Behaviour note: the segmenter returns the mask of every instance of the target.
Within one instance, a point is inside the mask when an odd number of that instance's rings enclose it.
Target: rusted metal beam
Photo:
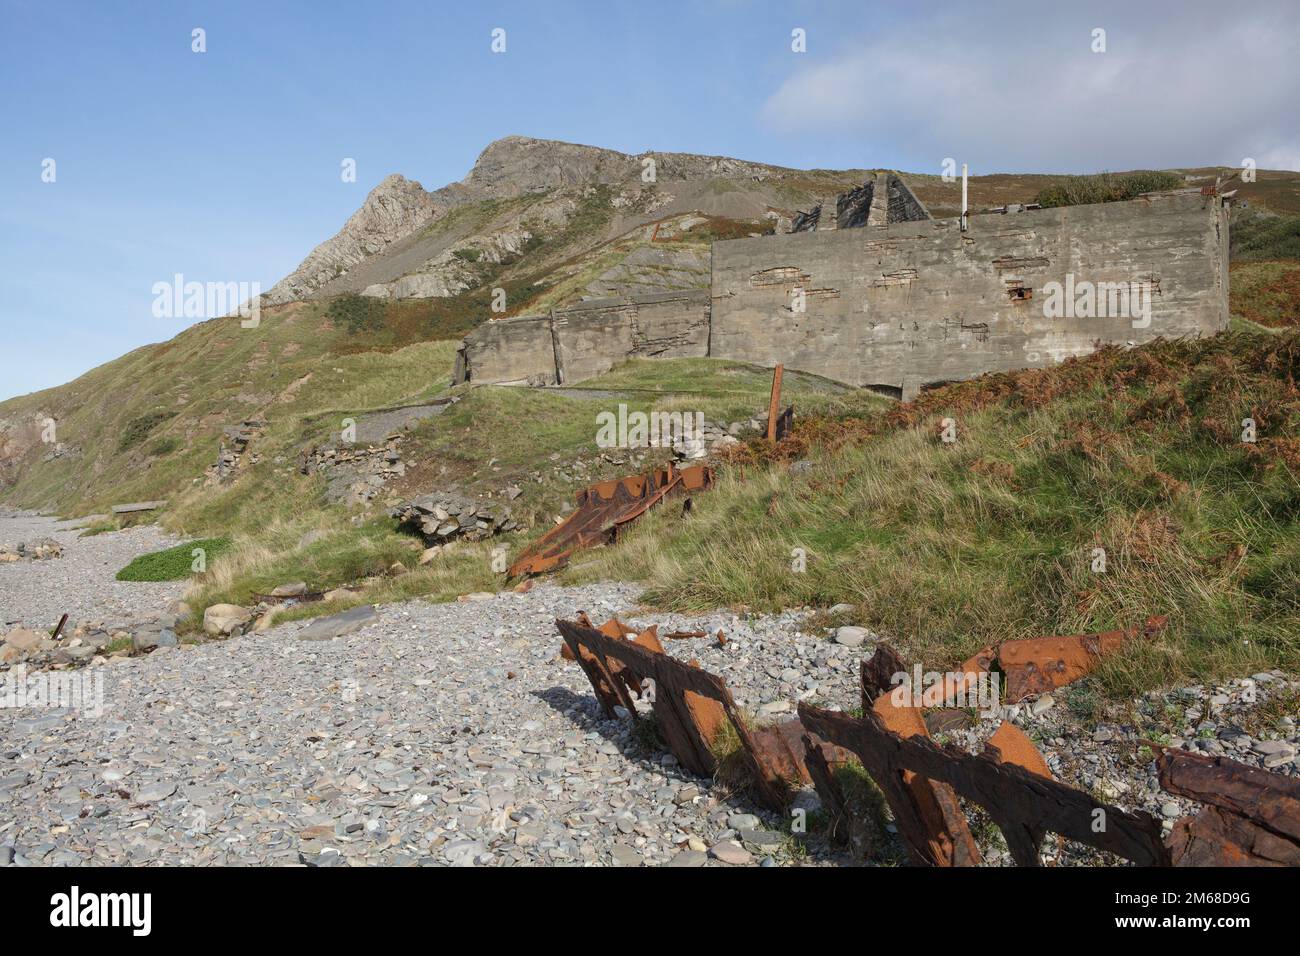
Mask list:
[[[1093,669],[1101,658],[1121,648],[1125,643],[1141,638],[1152,638],[1168,624],[1166,616],[1151,616],[1142,627],[1083,635],[1053,636],[1007,641],[995,647],[984,648],[962,664],[962,672],[973,677],[997,667],[1005,676],[1005,703],[1016,703],[1029,696],[1047,693],[1078,679]]]
[[[788,804],[792,786],[810,781],[801,738],[806,732],[797,719],[769,727],[751,728],[738,710],[723,679],[651,646],[621,636],[611,636],[609,623],[599,630],[589,626],[590,622],[557,620],[556,624],[572,656],[584,670],[607,716],[616,717],[615,707],[622,707],[634,721],[640,718],[627,685],[617,677],[623,672],[654,681],[653,710],[660,736],[685,768],[698,775],[711,776],[718,767],[712,744],[728,722],[734,728],[751,771],[756,797],[771,808],[782,809]],[[826,751],[830,758],[837,752],[832,748]]]
[[[783,364],[777,363],[774,368],[768,413],[766,437],[769,442],[775,442],[777,438],[777,429],[778,409],[780,401],[783,375]]]
[[[1180,867],[1201,866],[1300,866],[1300,845],[1279,836],[1249,819],[1216,806],[1207,806],[1194,816],[1184,817],[1176,821],[1168,839],[1173,865]]]
[[[1180,750],[1157,747],[1156,765],[1161,786],[1171,793],[1211,805],[1194,817],[1179,819],[1169,839],[1176,865],[1300,865],[1300,781],[1234,761],[1226,757],[1211,757]]]
[[[784,440],[792,432],[794,412],[794,406],[790,404],[777,418],[777,423],[774,437],[777,442]]]
[[[892,731],[876,713],[868,709],[861,718],[799,704],[799,716],[807,728],[829,742],[847,748],[857,755],[866,770],[882,789],[897,817],[898,805],[904,805],[899,789],[904,771],[947,785],[961,798],[980,804],[1002,831],[1017,865],[1037,866],[1039,862],[1036,835],[1052,832],[1143,865],[1169,865],[1170,853],[1161,841],[1161,821],[1144,812],[1129,812],[1094,799],[1090,795],[1010,763],[1000,763],[988,756],[975,756],[955,747],[941,746],[923,735],[906,737]],[[916,863],[931,863],[923,843],[905,836],[905,844]]]
[[[526,548],[509,569],[509,576],[543,573],[564,566],[574,552],[582,548],[615,541],[621,529],[667,498],[712,487],[715,474],[706,464],[680,469],[670,466],[643,474],[604,481],[580,490],[577,495],[577,508],[568,517]]]
[[[881,768],[872,766],[864,759],[863,764],[890,804],[900,836],[914,859],[926,865],[949,867],[980,865],[982,857],[954,791],[945,784],[930,780],[907,769],[877,774]],[[896,704],[893,693],[881,693],[866,712],[890,732],[905,738],[930,738],[921,707]]]

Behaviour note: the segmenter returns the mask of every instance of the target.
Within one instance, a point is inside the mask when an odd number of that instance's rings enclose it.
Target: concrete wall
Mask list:
[[[969,378],[987,371],[1048,366],[1069,356],[1091,352],[1095,342],[1141,343],[1154,337],[1211,334],[1227,324],[1227,218],[1217,198],[1188,193],[1154,195],[1127,202],[972,217],[964,235],[957,220],[890,223],[886,226],[726,241],[713,245],[710,355],[811,372],[856,385],[876,386],[911,397],[922,384]],[[1069,276],[1089,283],[1138,281],[1151,292],[1152,318],[1148,328],[1135,328],[1130,318],[1050,318],[1045,316],[1043,286],[1052,280],[1064,284]],[[806,312],[793,311],[794,289],[804,290]]]
[[[467,381],[506,384],[549,385],[557,382],[555,354],[549,315],[506,318],[484,322],[466,337],[458,351],[454,379],[455,384]]]
[[[709,292],[703,289],[584,301],[542,316],[527,316],[485,322],[467,336],[458,355],[455,382],[527,384],[574,383],[597,375],[630,358],[675,357],[701,357],[707,355],[709,332]]]
[[[712,289],[592,300],[545,315],[486,322],[467,337],[458,357],[456,381],[541,384],[572,383],[600,374],[629,357],[711,356],[803,371],[911,398],[922,385],[1027,367],[1044,367],[1093,350],[1095,342],[1135,344],[1156,338],[1213,334],[1228,324],[1227,215],[1219,200],[1193,191],[1157,194],[1126,202],[972,216],[963,234],[956,219],[897,222],[893,216],[929,216],[903,183],[877,176],[867,226],[715,242],[712,255]],[[1046,313],[1048,283],[1135,283],[1152,304],[1149,326],[1133,316],[1054,316]],[[802,290],[805,311],[794,311],[794,290]]]

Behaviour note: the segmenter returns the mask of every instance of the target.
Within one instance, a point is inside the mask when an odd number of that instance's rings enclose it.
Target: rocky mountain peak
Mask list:
[[[568,188],[600,184],[641,186],[644,159],[653,157],[657,181],[662,183],[721,178],[762,180],[785,172],[779,168],[725,157],[651,151],[635,155],[598,147],[510,134],[487,145],[464,180],[429,192],[419,183],[395,173],[378,184],[335,236],[316,248],[291,275],[277,283],[263,298],[270,306],[310,296],[351,271],[356,265],[388,250],[395,242],[419,232],[454,206],[492,199],[510,199]],[[421,279],[417,288],[438,290],[431,294],[452,294],[451,287],[441,278],[431,283]],[[384,284],[371,277],[366,284]]]
[[[264,301],[272,306],[306,296],[367,258],[379,252],[445,211],[448,204],[426,190],[420,183],[395,173],[382,180],[368,195],[362,204],[335,236],[315,248],[293,273],[281,280],[265,294]]]
[[[612,150],[560,141],[512,135],[494,141],[483,150],[462,185],[477,197],[511,197],[584,183],[621,181],[635,175],[640,169],[639,161],[633,156]]]

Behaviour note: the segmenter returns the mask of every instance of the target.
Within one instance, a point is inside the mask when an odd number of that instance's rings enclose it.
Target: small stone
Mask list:
[[[641,866],[643,861],[640,853],[633,847],[626,844],[619,843],[614,845],[612,852],[613,859],[616,865],[626,867],[637,867]]]
[[[758,829],[761,825],[761,820],[756,816],[752,814],[740,813],[733,813],[728,816],[727,821],[728,827],[734,830],[749,830]]]
[[[841,645],[853,648],[859,647],[867,640],[869,633],[866,628],[851,626],[843,626],[836,629],[834,641]]]
[[[666,865],[670,867],[697,867],[704,866],[707,861],[707,857],[705,853],[694,849],[680,851],[671,858]]]
[[[178,787],[175,783],[163,781],[147,785],[135,793],[133,799],[135,803],[146,804],[156,803],[172,795]]]
[[[710,849],[709,854],[723,863],[734,865],[746,865],[752,861],[752,855],[739,844],[733,841],[727,840],[715,845]]]

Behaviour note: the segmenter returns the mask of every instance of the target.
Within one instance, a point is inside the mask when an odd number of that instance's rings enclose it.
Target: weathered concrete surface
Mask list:
[[[1048,366],[1070,356],[1091,352],[1097,342],[1138,343],[1158,337],[1210,334],[1227,326],[1227,217],[1217,197],[1182,192],[1148,196],[1133,201],[972,217],[966,234],[954,219],[718,242],[713,246],[710,355],[810,372],[856,385],[881,387],[910,398],[923,384],[974,377],[985,372]],[[1043,286],[1051,280],[1065,285],[1069,275],[1077,282],[1138,282],[1151,293],[1151,321],[1146,327],[1130,317],[1046,317]],[[797,312],[795,289],[803,291],[805,311]]]
[[[560,383],[572,383],[600,374],[627,358],[682,357],[701,357],[707,355],[709,332],[709,297],[705,289],[681,292],[652,294],[615,299],[590,300],[571,307],[553,311],[553,325]]]
[[[1028,367],[1043,367],[1093,351],[1098,343],[1137,344],[1159,337],[1197,336],[1221,331],[1228,323],[1228,215],[1217,197],[1190,191],[1155,194],[1124,202],[974,216],[963,234],[958,220],[896,219],[929,215],[900,179],[881,173],[868,190],[845,194],[844,221],[832,230],[812,222],[800,233],[716,242],[713,246],[711,298],[698,290],[589,301],[545,315],[488,322],[466,337],[457,366],[456,382],[551,384],[579,382],[632,357],[709,356],[797,370],[910,398],[924,385]],[[1119,303],[1106,289],[1120,283],[1150,304],[1149,314],[1113,311]],[[1099,292],[1100,314],[1079,314],[1078,293],[1086,287]]]
[[[518,317],[484,323],[467,336],[458,355],[455,382],[545,385],[571,383],[598,375],[629,358],[664,357],[701,357],[707,355],[709,331],[709,293],[702,289],[585,301],[547,315]]]
[[[454,383],[470,381],[477,383],[549,385],[557,382],[556,362],[549,315],[505,318],[481,323],[463,342],[457,354]]]

